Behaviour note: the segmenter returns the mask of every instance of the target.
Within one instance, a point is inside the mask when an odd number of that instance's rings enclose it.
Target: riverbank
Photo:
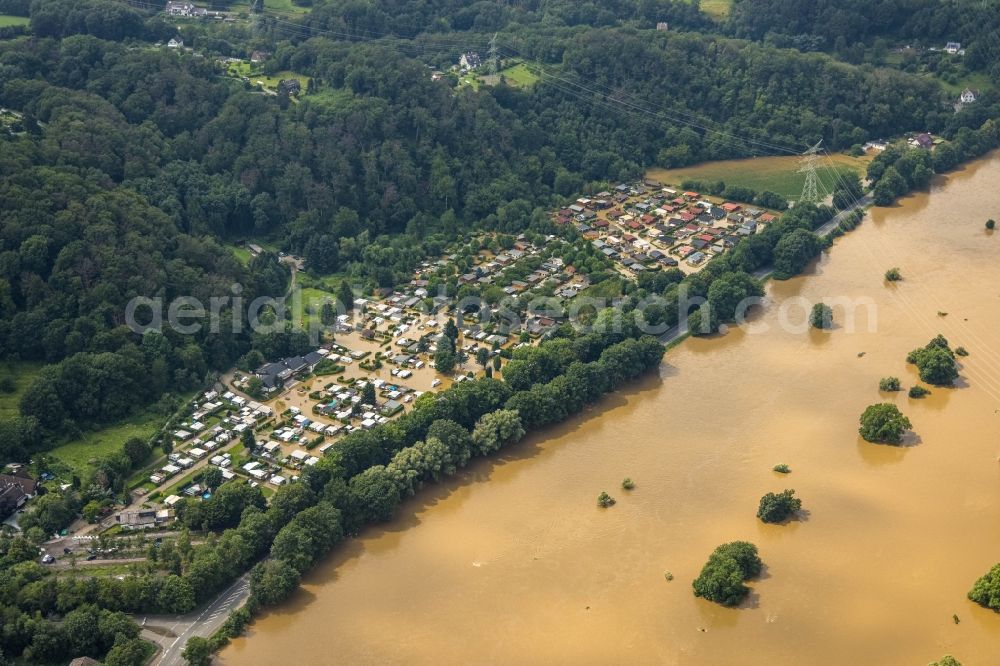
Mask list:
[[[456,480],[403,504],[398,520],[367,531],[306,577],[304,587],[287,606],[263,616],[221,655],[226,664],[270,664],[292,649],[320,664],[335,643],[339,658],[356,662],[560,661],[634,661],[640,663],[925,663],[950,652],[966,663],[988,663],[1000,634],[1000,618],[964,598],[971,584],[995,562],[1000,536],[981,529],[1000,520],[996,486],[1000,356],[991,346],[1000,317],[990,286],[1000,277],[995,237],[985,234],[983,221],[999,208],[1000,161],[995,156],[936,180],[931,193],[911,195],[890,209],[873,209],[868,220],[820,258],[805,277],[767,285],[773,304],[754,321],[772,328],[765,336],[734,328],[726,336],[686,340],[671,351],[657,378],[605,399],[596,410],[527,440],[496,462],[476,462]],[[693,597],[689,583],[715,544],[740,538],[756,542],[768,567],[744,608],[723,609]],[[969,349],[960,389],[937,389],[921,402],[877,393],[878,377],[893,374],[915,381],[904,354],[939,332]],[[794,296],[810,302],[837,296],[873,299],[878,315],[873,333],[862,310],[850,335],[841,316],[834,332],[781,330],[781,305]],[[887,398],[898,402],[921,438],[916,446],[897,448],[866,444],[856,436],[857,417],[866,404]],[[762,526],[752,516],[761,493],[793,486],[805,502],[805,519],[783,526]],[[592,501],[601,489],[616,495],[619,504],[602,513]],[[906,280],[886,286],[881,275],[891,265],[901,266]],[[779,461],[791,465],[792,475],[782,478],[770,470]],[[638,483],[630,494],[615,490],[625,475]],[[786,316],[803,324],[807,311],[785,311]]]

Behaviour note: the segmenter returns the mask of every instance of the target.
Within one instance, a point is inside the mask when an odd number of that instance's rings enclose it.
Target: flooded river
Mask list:
[[[1000,216],[1000,155],[935,182],[932,193],[912,196],[893,209],[877,209],[800,279],[768,285],[772,303],[754,324],[768,333],[734,330],[714,340],[688,340],[668,353],[660,373],[562,426],[531,437],[500,459],[477,462],[449,484],[431,488],[403,506],[396,521],[350,542],[310,575],[291,603],[263,617],[221,654],[224,664],[444,663],[869,664],[924,664],[950,652],[967,665],[1000,663],[1000,617],[965,599],[972,582],[1000,560],[1000,235],[987,235],[984,220]],[[691,582],[715,545],[737,539],[755,542],[767,567],[743,607],[728,610],[692,596]],[[917,378],[905,355],[939,332],[968,349],[959,389],[936,389],[924,400],[878,394],[878,378],[895,374],[909,387]],[[836,296],[872,300],[878,317],[872,333],[863,307],[851,332],[838,309],[839,328],[831,332],[801,331],[807,314],[802,306],[783,311],[799,331],[783,330],[781,302],[800,295],[809,303]],[[913,422],[916,437],[902,448],[867,444],[857,437],[858,417],[868,403],[894,400]],[[754,517],[761,494],[793,487],[804,502],[802,518],[784,526],[763,525]],[[605,489],[619,500],[610,510],[598,509],[595,498]],[[905,281],[887,286],[882,274],[897,265]],[[771,471],[778,462],[792,467],[788,477]],[[630,493],[619,487],[627,475],[637,483]]]

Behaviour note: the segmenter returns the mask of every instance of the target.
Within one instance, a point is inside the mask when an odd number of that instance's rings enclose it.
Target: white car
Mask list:
[[[440,385],[443,382],[439,379],[434,379],[431,384],[432,387],[436,387]]]

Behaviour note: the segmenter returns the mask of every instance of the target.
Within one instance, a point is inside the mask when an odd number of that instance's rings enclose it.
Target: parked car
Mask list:
[[[92,553],[86,557],[86,561],[93,561],[97,559],[97,555]]]

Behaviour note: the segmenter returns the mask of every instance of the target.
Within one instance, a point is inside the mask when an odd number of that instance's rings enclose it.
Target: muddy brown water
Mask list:
[[[220,655],[226,665],[367,663],[924,664],[949,652],[966,664],[1000,664],[1000,616],[966,600],[971,583],[1000,559],[1000,235],[983,230],[987,217],[1000,218],[1000,154],[934,183],[931,193],[911,196],[894,208],[877,210],[799,279],[768,285],[772,302],[752,323],[765,333],[737,329],[715,339],[686,341],[668,353],[660,372],[563,425],[533,436],[498,459],[477,462],[446,485],[430,488],[401,507],[397,520],[347,543],[305,579],[303,588],[288,604],[265,615]],[[692,596],[691,583],[714,546],[737,538],[755,542],[767,567],[742,608],[725,609]],[[877,392],[878,378],[896,374],[908,387],[917,380],[904,355],[939,332],[968,349],[959,389],[938,389],[921,401]],[[853,333],[837,309],[839,327],[831,332],[802,331],[806,308],[781,306],[794,297],[872,299],[878,316],[872,332],[860,311]],[[857,418],[868,403],[892,400],[912,419],[915,433],[902,448],[867,444],[857,437]],[[785,525],[762,525],[754,516],[761,494],[793,487],[805,504],[800,518]],[[605,489],[619,500],[610,510],[598,509],[595,499]],[[886,285],[882,275],[891,266],[899,266],[905,281]],[[778,462],[793,468],[787,477],[771,471]],[[626,475],[637,483],[631,493],[619,487]],[[779,326],[783,311],[798,331]]]

